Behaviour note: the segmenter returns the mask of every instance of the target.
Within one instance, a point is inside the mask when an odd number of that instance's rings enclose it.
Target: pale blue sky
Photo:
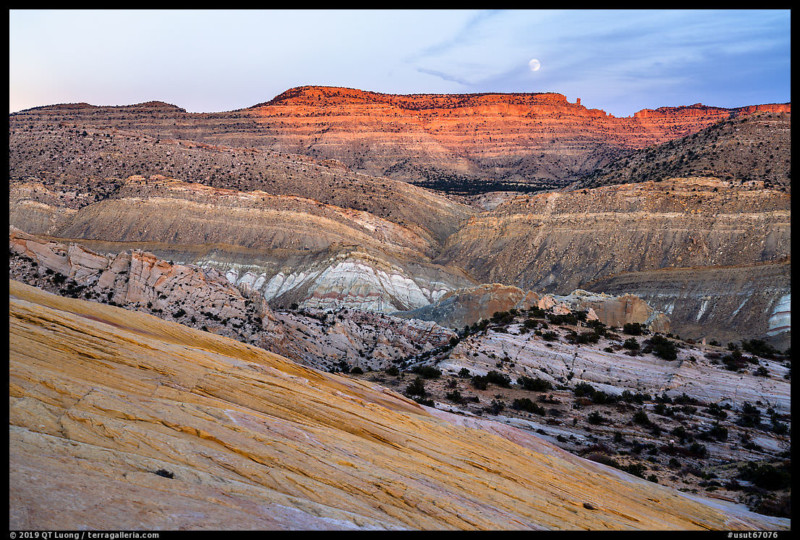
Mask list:
[[[637,11],[537,10],[484,11],[476,10],[233,10],[229,11],[135,10],[11,10],[9,43],[10,111],[57,103],[86,102],[96,105],[122,105],[154,100],[167,101],[193,112],[227,111],[263,102],[296,85],[328,85],[391,93],[560,92],[573,102],[580,96],[583,105],[625,117],[640,109],[698,103],[726,107],[790,101],[790,10],[641,10]],[[529,61],[538,58],[541,68],[532,72]]]

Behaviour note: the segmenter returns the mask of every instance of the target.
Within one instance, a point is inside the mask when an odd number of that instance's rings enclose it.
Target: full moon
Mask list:
[[[537,71],[541,68],[541,64],[539,60],[534,58],[530,60],[529,65],[531,71]]]

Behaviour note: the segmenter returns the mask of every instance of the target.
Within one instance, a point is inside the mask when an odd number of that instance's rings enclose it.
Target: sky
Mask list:
[[[168,102],[192,112],[230,111],[262,103],[293,87],[307,85],[339,86],[393,94],[431,93],[556,92],[617,116],[628,116],[644,108],[702,104],[724,107],[790,102],[790,9],[780,10],[195,10],[9,10],[9,112],[58,103],[87,102],[94,105],[125,105],[155,100]]]

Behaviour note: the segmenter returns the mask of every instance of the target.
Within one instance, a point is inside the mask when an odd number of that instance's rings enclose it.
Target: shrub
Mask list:
[[[780,468],[774,466],[766,463],[757,464],[753,462],[749,462],[739,467],[738,478],[749,481],[760,488],[770,490],[777,490],[789,487],[791,480],[791,474],[789,469],[785,465]]]
[[[553,331],[547,331],[549,332],[544,332],[542,335],[542,339],[546,341],[553,341],[557,340],[557,334]]]
[[[548,381],[537,377],[533,378],[522,376],[517,379],[517,384],[526,390],[533,391],[541,392],[553,389],[552,388],[552,384]]]
[[[608,420],[597,411],[594,411],[588,415],[587,420],[590,424],[594,425],[598,425],[603,423]]]
[[[385,373],[388,375],[395,376],[399,375],[399,369],[395,366],[391,366],[385,369]]]
[[[595,390],[590,384],[585,382],[580,382],[574,387],[573,392],[576,397],[581,397],[585,396],[590,397],[594,394]]]
[[[450,400],[456,403],[462,403],[465,401],[463,397],[459,391],[458,390],[454,390],[453,392],[447,393],[445,397]]]
[[[738,424],[745,427],[758,427],[761,422],[761,414],[758,408],[748,402],[744,402],[741,409]]]
[[[487,382],[495,384],[499,386],[507,388],[511,386],[511,381],[509,376],[493,370],[487,373],[486,378]]]
[[[520,410],[544,416],[546,413],[545,409],[528,398],[520,398],[514,400],[512,404],[512,409]]]
[[[630,350],[637,350],[641,347],[635,337],[631,337],[631,338],[626,339],[623,345],[624,348]]]
[[[621,398],[624,401],[629,403],[634,402],[641,404],[645,401],[650,400],[651,396],[648,394],[638,393],[634,394],[628,390],[624,390],[622,393]]]
[[[417,396],[423,396],[427,395],[422,378],[418,376],[409,385],[406,390],[406,395]]]
[[[352,374],[364,374],[363,369],[358,366],[356,366],[352,368],[351,367],[350,372]]]
[[[441,371],[436,368],[432,366],[417,366],[411,371],[414,373],[419,375],[425,379],[433,379],[441,377]]]
[[[596,404],[612,404],[617,402],[619,398],[617,396],[608,394],[602,391],[596,390],[592,393],[591,398],[592,402]]]
[[[625,323],[622,329],[623,333],[630,335],[642,335],[644,330],[643,326],[639,323]]]
[[[470,376],[470,370],[464,367],[459,371],[458,376],[461,378],[469,378]]]
[[[766,358],[774,358],[780,352],[762,340],[754,339],[749,341],[745,340],[742,341],[742,349],[745,351],[758,356]]]
[[[677,348],[673,342],[666,338],[658,334],[657,334],[645,342],[647,346],[643,352],[647,352],[652,351],[654,355],[666,360],[673,360],[677,359]]]
[[[486,390],[488,386],[488,379],[484,376],[476,375],[471,378],[471,383],[473,387],[479,390]]]
[[[505,404],[503,402],[496,399],[493,399],[489,406],[485,410],[491,414],[497,414],[505,408]]]
[[[706,409],[706,413],[717,418],[722,419],[727,418],[727,412],[721,408],[718,404],[712,402]]]
[[[632,420],[634,423],[646,426],[651,423],[645,411],[641,409],[633,414]]]

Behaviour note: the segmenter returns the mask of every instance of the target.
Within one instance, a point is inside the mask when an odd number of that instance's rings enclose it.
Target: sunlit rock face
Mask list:
[[[429,410],[381,386],[322,373],[253,347],[229,339],[110,306],[58,297],[10,280],[9,285],[9,484],[9,524],[12,529],[567,529],[788,529],[788,520],[751,514],[738,506],[695,498],[563,452],[529,433],[481,421],[467,421]]]
[[[508,93],[395,95],[339,87],[305,86],[289,89],[269,101],[238,111],[211,113],[189,113],[174,106],[144,107],[140,106],[100,107],[82,104],[36,108],[11,115],[11,126],[19,131],[36,124],[80,124],[91,129],[135,130],[164,142],[190,139],[192,146],[215,152],[222,146],[243,148],[245,154],[264,151],[303,154],[327,163],[342,165],[363,173],[412,181],[434,181],[455,177],[480,183],[484,181],[521,182],[550,187],[566,184],[628,152],[692,134],[721,120],[760,113],[790,113],[790,104],[766,104],[730,109],[697,105],[642,110],[630,117],[618,118],[557,93]],[[93,167],[70,158],[64,168]],[[250,159],[238,157],[230,165],[241,167]],[[196,176],[210,176],[209,171],[195,170]],[[26,175],[25,166],[14,168]]]

